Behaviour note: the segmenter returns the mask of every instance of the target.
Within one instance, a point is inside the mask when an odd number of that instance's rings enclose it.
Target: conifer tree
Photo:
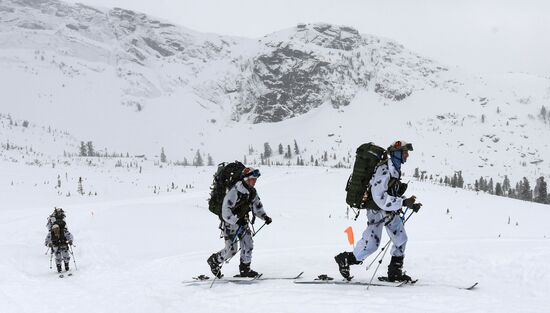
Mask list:
[[[503,194],[503,195],[507,196],[509,192],[511,187],[509,178],[505,175],[502,186]]]
[[[195,158],[193,162],[193,165],[196,166],[204,166],[204,162],[200,152],[200,150],[197,150]]]
[[[497,182],[495,188],[495,195],[500,196],[504,195],[503,194],[503,192],[502,187],[500,182]]]
[[[78,184],[78,191],[77,189],[78,193],[80,193],[82,195],[84,195],[84,193],[82,181],[82,177],[79,177]]]
[[[283,155],[284,153],[284,149],[282,144],[280,143],[278,147],[278,151],[279,155]]]
[[[264,149],[263,156],[266,158],[270,158],[272,155],[272,150],[268,142],[265,142],[264,145]]]
[[[526,177],[523,177],[523,179],[520,190],[519,188],[518,190],[519,194],[519,198],[523,200],[532,201],[532,192],[529,181],[528,180]]]
[[[491,194],[495,193],[494,192],[493,187],[493,180],[491,177],[490,180],[486,188],[487,189],[485,190]]]
[[[92,141],[88,141],[86,144],[87,150],[87,155],[90,156],[95,156],[95,151]]]
[[[300,153],[300,151],[296,140],[294,140],[294,151],[296,155],[299,155]]]
[[[163,146],[161,149],[160,160],[160,162],[165,163],[166,163],[167,159],[166,158],[165,152]]]
[[[464,180],[462,176],[462,171],[458,171],[457,183],[457,187],[462,188],[464,188]]]
[[[87,156],[87,149],[86,144],[82,141],[81,140],[80,149],[80,156]]]
[[[534,201],[540,203],[547,203],[548,197],[547,184],[544,180],[544,179],[543,175],[536,180],[536,183],[534,191]]]

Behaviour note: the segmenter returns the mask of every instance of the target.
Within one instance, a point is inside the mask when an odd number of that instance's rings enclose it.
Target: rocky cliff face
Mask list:
[[[254,56],[247,64],[242,86],[240,101],[236,101],[235,119],[245,115],[255,123],[266,122],[276,122],[302,114],[325,103],[329,103],[335,108],[348,105],[360,90],[376,93],[389,100],[399,101],[409,96],[416,90],[431,87],[451,88],[454,83],[440,76],[448,70],[427,59],[419,56],[405,49],[397,43],[368,35],[360,35],[357,30],[349,27],[324,24],[302,25],[293,29],[268,36],[260,41],[260,53]]]
[[[326,24],[300,24],[293,28],[266,36],[258,41],[202,34],[135,12],[118,8],[107,10],[97,9],[79,4],[73,5],[53,0],[4,0],[0,5],[0,50],[31,49],[42,58],[48,53],[70,69],[75,80],[92,66],[83,66],[79,60],[94,63],[95,70],[112,72],[120,83],[123,95],[119,102],[141,111],[153,99],[171,96],[178,91],[193,94],[202,105],[211,104],[230,112],[232,120],[256,123],[277,122],[303,114],[326,103],[337,109],[348,105],[360,91],[374,92],[391,101],[399,101],[424,88],[452,88],[453,83],[441,78],[446,69],[425,58],[408,51],[393,41],[361,34],[353,28]]]

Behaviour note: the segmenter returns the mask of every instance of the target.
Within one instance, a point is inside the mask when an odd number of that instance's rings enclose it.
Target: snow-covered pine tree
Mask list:
[[[200,152],[200,150],[197,150],[195,158],[193,162],[193,166],[204,166],[204,162]]]
[[[270,158],[272,155],[272,150],[268,142],[265,142],[264,145],[264,150],[263,154],[265,158]]]
[[[495,188],[495,195],[499,196],[503,196],[503,192],[502,187],[500,182],[497,182]]]
[[[544,180],[544,179],[543,175],[536,180],[536,183],[534,191],[534,201],[540,203],[547,203],[548,197],[547,184]]]
[[[82,195],[84,195],[84,191],[82,181],[82,177],[79,177],[78,184],[78,191],[77,189],[78,193],[80,193]]]
[[[418,179],[420,178],[420,174],[418,166],[417,168],[415,168],[413,176],[414,178]]]
[[[80,149],[79,155],[82,157],[87,156],[87,149],[86,144],[82,141],[81,140]]]
[[[209,153],[207,159],[207,164],[208,166],[212,166],[214,165],[214,161],[211,155]]]
[[[300,151],[296,140],[294,138],[294,151],[296,155],[299,155],[300,153]]]
[[[462,171],[458,171],[457,182],[457,187],[462,188],[464,188],[464,180],[462,176]]]
[[[519,197],[521,200],[532,201],[532,191],[528,179],[525,177],[524,176],[521,184],[521,188],[517,191],[519,192]]]
[[[88,141],[86,144],[87,150],[87,155],[90,156],[95,156],[95,151],[92,141]]]
[[[282,144],[280,143],[278,147],[278,151],[279,155],[283,155],[284,153],[284,149]]]
[[[166,157],[164,149],[164,147],[162,147],[161,150],[160,158],[160,162],[165,163],[166,163],[167,160]]]
[[[502,186],[503,194],[505,196],[507,196],[509,192],[511,187],[509,178],[505,175]]]

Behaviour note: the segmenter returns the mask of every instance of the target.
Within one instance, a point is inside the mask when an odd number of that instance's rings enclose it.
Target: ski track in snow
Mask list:
[[[34,184],[31,178],[16,186],[9,184],[18,177],[0,176],[2,203],[0,210],[0,301],[3,313],[43,312],[215,312],[236,310],[244,312],[545,312],[550,303],[545,289],[549,280],[550,236],[544,217],[548,206],[502,198],[413,181],[407,194],[415,194],[424,205],[419,214],[410,219],[406,228],[409,238],[404,269],[419,280],[418,285],[395,288],[329,285],[325,286],[296,285],[289,281],[259,281],[248,284],[217,283],[186,286],[181,282],[199,274],[210,274],[205,258],[222,247],[217,220],[205,207],[213,168],[158,168],[150,166],[142,175],[118,169],[109,174],[125,181],[140,181],[135,185],[124,183],[88,168],[75,167],[66,169],[69,174],[86,176],[88,185],[104,186],[98,196],[58,196],[52,184]],[[252,267],[267,277],[290,276],[305,270],[304,279],[310,279],[322,273],[340,279],[332,256],[344,250],[350,250],[343,229],[352,225],[358,241],[366,223],[364,213],[355,221],[345,218],[344,185],[350,169],[283,167],[264,167],[257,188],[267,211],[274,222],[256,235]],[[54,205],[65,208],[69,228],[75,237],[75,253],[78,270],[71,264],[74,276],[61,279],[49,267],[49,255],[44,254],[45,222]],[[20,166],[9,175],[53,180],[61,170]],[[148,185],[168,185],[173,181],[181,185],[192,182],[195,188],[188,191],[153,194]],[[363,265],[351,267],[356,279],[369,280],[375,267],[365,272],[365,266],[373,259],[373,254]],[[238,256],[223,268],[224,275],[232,276],[238,272]],[[387,254],[377,274],[384,275],[390,258]],[[477,281],[480,285],[473,291],[461,290],[453,287],[466,287]],[[0,162],[0,171],[5,173],[16,165]],[[388,239],[384,233],[382,244]]]

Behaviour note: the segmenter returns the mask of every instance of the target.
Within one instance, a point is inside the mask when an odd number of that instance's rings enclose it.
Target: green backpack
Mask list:
[[[387,160],[387,155],[386,150],[370,142],[362,145],[358,147],[352,173],[349,178],[345,189],[347,193],[346,196],[346,203],[351,207],[360,209],[364,207],[363,198],[369,187],[370,180],[377,166],[383,161]]]
[[[224,198],[228,190],[234,186],[242,177],[242,172],[245,167],[240,161],[235,161],[230,163],[220,163],[214,177],[211,189],[210,197],[208,201],[209,203],[209,211],[221,218],[221,212]]]

